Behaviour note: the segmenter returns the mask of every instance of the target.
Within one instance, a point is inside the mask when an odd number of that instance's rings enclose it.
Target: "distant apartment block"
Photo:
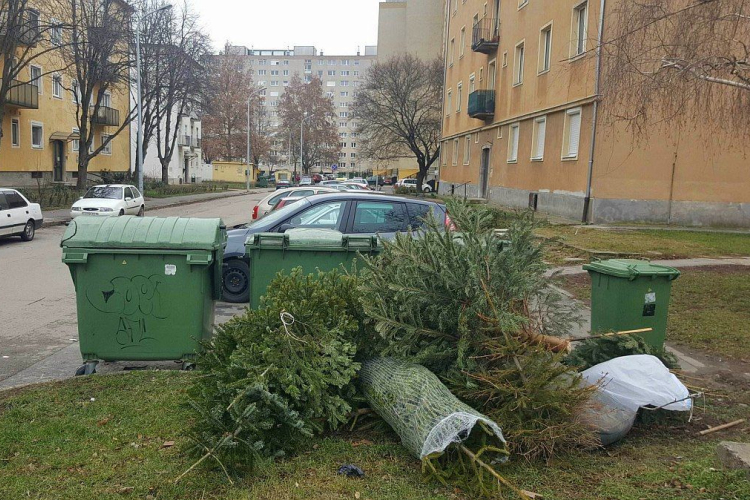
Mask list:
[[[591,222],[620,222],[624,221],[702,225],[750,226],[750,170],[745,152],[686,132],[680,141],[667,132],[668,123],[647,124],[647,142],[635,142],[624,123],[604,123],[601,111],[608,103],[603,90],[597,116],[597,81],[595,52],[601,20],[605,41],[608,33],[607,12],[600,13],[601,4],[609,9],[622,0],[608,2],[573,0],[450,0],[446,15],[444,110],[440,166],[440,193],[482,198],[508,206],[525,207]],[[713,130],[711,123],[693,123],[682,129]]]
[[[357,124],[353,116],[353,104],[359,90],[363,84],[366,72],[376,59],[378,49],[374,46],[366,46],[364,52],[358,51],[356,55],[327,55],[312,46],[296,46],[292,49],[261,50],[242,46],[232,46],[228,48],[231,54],[243,56],[246,64],[253,72],[254,83],[264,89],[261,93],[269,122],[272,152],[269,165],[260,165],[266,170],[288,167],[289,156],[285,148],[289,141],[280,135],[278,109],[280,99],[293,76],[297,75],[304,81],[310,81],[314,76],[322,81],[324,92],[333,100],[341,147],[340,157],[337,166],[337,171],[343,173],[365,173],[372,170],[372,166],[359,155],[360,147]],[[324,165],[320,164],[315,167],[323,172],[331,172],[332,164]]]

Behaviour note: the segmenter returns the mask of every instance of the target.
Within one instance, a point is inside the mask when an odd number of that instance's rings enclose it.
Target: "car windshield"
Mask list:
[[[285,206],[277,211],[273,211],[261,219],[252,222],[249,226],[255,225],[261,222],[264,224],[273,224],[283,219],[288,216],[292,213],[302,204],[306,202],[305,199],[299,199],[290,204]]]
[[[90,188],[84,196],[85,199],[116,199],[118,200],[123,198],[123,188],[119,187],[101,186],[97,186]]]

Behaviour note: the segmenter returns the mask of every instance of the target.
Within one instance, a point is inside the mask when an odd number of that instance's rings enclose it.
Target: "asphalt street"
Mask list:
[[[40,380],[59,378],[75,369],[80,362],[80,355],[76,359],[77,347],[77,329],[75,291],[67,266],[61,262],[60,241],[66,226],[54,226],[41,228],[32,242],[24,243],[17,237],[0,239],[0,387],[31,381],[36,377]],[[221,217],[228,227],[248,221],[255,202],[265,196],[266,192],[260,192],[180,206],[174,206],[149,210],[147,205],[147,215],[162,217],[172,216],[191,217]],[[217,307],[217,322],[221,322],[242,309],[233,305],[220,303]]]

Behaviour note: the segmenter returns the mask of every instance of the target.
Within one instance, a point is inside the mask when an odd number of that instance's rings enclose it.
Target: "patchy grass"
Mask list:
[[[673,282],[667,333],[667,340],[680,343],[715,354],[736,358],[750,360],[750,266],[713,266],[705,267],[683,268],[681,277]],[[590,304],[591,285],[588,274],[566,276],[562,282],[563,287],[584,303]]]
[[[183,434],[192,417],[184,403],[186,386],[195,375],[176,372],[135,372],[116,375],[94,376],[0,393],[0,498],[94,498],[219,499],[259,500],[264,499],[465,499],[461,492],[422,478],[419,462],[408,455],[392,433],[383,431],[354,431],[311,440],[309,449],[287,459],[261,465],[255,474],[234,478],[234,485],[230,485],[218,466],[203,464],[175,485],[173,480],[194,462],[184,452],[188,443]],[[747,391],[733,390],[710,402],[705,412],[698,409],[694,423],[640,424],[622,444],[604,450],[560,456],[548,464],[527,464],[517,460],[503,468],[506,476],[522,487],[543,494],[546,499],[750,499],[750,484],[741,473],[722,470],[714,457],[714,445],[723,439],[748,440],[747,426],[710,436],[695,438],[695,431],[746,413],[737,403],[750,401]],[[351,462],[363,468],[367,476],[359,481],[335,475],[338,466]],[[163,446],[173,440],[174,446]]]
[[[589,258],[601,253],[619,257],[634,256],[652,259],[664,259],[706,257],[750,256],[750,234],[692,231],[637,229],[632,230],[614,229],[601,229],[576,226],[553,225],[539,228],[536,233],[551,240],[552,247],[562,246],[561,255],[579,258]]]

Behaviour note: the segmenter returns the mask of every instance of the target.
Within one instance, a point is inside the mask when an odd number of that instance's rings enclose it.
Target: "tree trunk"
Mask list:
[[[79,156],[78,169],[77,189],[83,191],[81,190],[85,190],[87,182],[87,176],[88,160]]]
[[[171,158],[170,160],[164,159],[160,160],[161,166],[161,177],[162,183],[167,184],[169,183],[169,165]]]
[[[417,189],[418,193],[423,193],[423,188],[424,180],[426,177],[428,166],[422,161],[418,161],[419,169],[417,173]]]

